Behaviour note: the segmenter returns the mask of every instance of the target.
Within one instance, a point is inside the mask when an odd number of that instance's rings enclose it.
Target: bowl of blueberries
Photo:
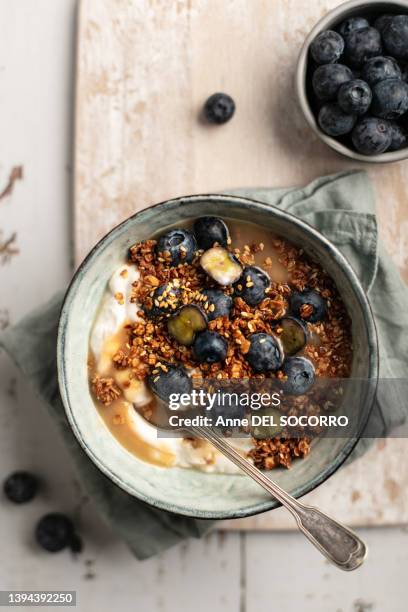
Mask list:
[[[387,2],[376,0],[352,0],[341,5],[325,15],[316,25],[306,39],[299,56],[296,74],[296,88],[301,107],[308,123],[321,140],[339,153],[356,160],[380,163],[398,161],[408,157],[408,0]]]

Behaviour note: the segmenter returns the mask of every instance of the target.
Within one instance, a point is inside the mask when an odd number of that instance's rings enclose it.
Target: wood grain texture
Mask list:
[[[306,183],[318,176],[358,166],[330,150],[312,134],[301,114],[294,94],[293,79],[297,56],[305,36],[319,18],[340,2],[335,0],[178,0],[82,0],[79,11],[75,160],[75,256],[78,264],[96,241],[116,224],[147,205],[180,195],[217,191],[244,186],[283,186]],[[311,495],[309,500],[353,525],[399,524],[408,521],[408,478],[399,467],[408,456],[407,440],[378,441],[366,457],[343,470]],[[408,180],[405,162],[392,165],[366,166],[375,185],[381,234],[390,253],[404,277],[408,279],[408,215],[406,211]],[[200,118],[201,107],[209,94],[220,90],[230,93],[238,103],[234,120],[220,128],[206,125]],[[284,529],[294,527],[289,516],[279,510],[259,516],[223,524],[227,529]]]

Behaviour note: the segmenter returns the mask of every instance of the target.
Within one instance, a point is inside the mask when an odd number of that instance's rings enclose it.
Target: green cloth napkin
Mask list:
[[[396,269],[379,245],[373,191],[370,181],[365,173],[353,171],[320,178],[304,188],[280,189],[242,189],[231,193],[250,197],[291,212],[317,228],[339,248],[352,264],[370,298],[377,325],[381,352],[380,376],[384,378],[405,378],[408,368],[408,289],[401,280]],[[38,309],[14,327],[7,329],[0,337],[0,347],[5,349],[47,406],[53,418],[57,420],[62,436],[72,455],[85,491],[91,496],[108,524],[125,540],[136,557],[140,559],[147,558],[188,537],[200,537],[212,527],[213,521],[191,519],[156,509],[130,496],[115,485],[96,468],[79,446],[67,422],[58,389],[56,369],[56,338],[59,314],[63,297],[60,293],[44,307]],[[408,409],[404,402],[391,401],[387,394],[380,391],[373,416],[376,437],[386,436],[393,428],[404,423],[408,417]],[[365,451],[369,441],[362,438],[353,454],[353,458]]]

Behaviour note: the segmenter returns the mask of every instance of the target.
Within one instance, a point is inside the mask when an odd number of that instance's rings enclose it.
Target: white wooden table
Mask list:
[[[407,596],[406,569],[408,559],[408,533],[403,527],[362,530],[372,552],[362,570],[350,575],[332,569],[297,533],[216,533],[201,541],[190,541],[147,562],[137,562],[100,520],[90,500],[82,499],[70,461],[56,434],[54,425],[5,356],[0,354],[0,478],[16,468],[30,468],[42,475],[47,484],[38,500],[25,507],[15,508],[0,498],[0,589],[72,589],[78,592],[78,609],[84,612],[107,612],[113,608],[126,612],[137,609],[161,612],[188,610],[219,612],[271,610],[313,612],[405,612]],[[11,195],[0,200],[0,240],[16,233],[19,253],[0,269],[0,326],[10,323],[66,285],[70,275],[70,231],[72,106],[74,43],[74,0],[0,0],[0,92],[2,107],[0,118],[0,193],[13,167],[22,165],[24,177],[15,183]],[[51,510],[66,511],[76,516],[85,538],[86,551],[76,560],[64,553],[53,556],[38,551],[32,540],[32,526],[40,515]],[[403,173],[405,166],[399,166],[393,173]],[[293,12],[298,4],[292,0]]]

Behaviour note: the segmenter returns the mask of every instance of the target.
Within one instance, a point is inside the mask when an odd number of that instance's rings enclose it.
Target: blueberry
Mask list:
[[[219,218],[210,216],[198,218],[194,223],[194,232],[199,248],[205,250],[209,249],[217,243],[219,246],[228,247],[229,231],[227,226],[223,220]]]
[[[289,316],[280,320],[278,325],[279,333],[279,338],[282,344],[285,355],[292,355],[303,349],[307,342],[308,334],[307,325],[300,319]]]
[[[353,79],[353,74],[349,67],[342,64],[329,64],[320,66],[315,71],[312,80],[313,89],[316,95],[320,100],[327,101],[335,99],[339,89],[342,84]]]
[[[205,116],[209,122],[217,124],[222,124],[231,119],[235,111],[235,102],[230,96],[224,93],[215,93],[208,98],[204,106],[204,112]]]
[[[366,28],[351,32],[345,39],[345,52],[344,54],[348,62],[351,66],[360,67],[370,58],[381,55],[382,50],[380,33],[375,29],[371,27],[366,27]]]
[[[337,32],[330,30],[326,30],[317,35],[311,44],[310,49],[311,54],[314,60],[318,64],[327,64],[336,62],[342,54],[344,49],[344,40]]]
[[[284,356],[282,347],[280,343],[274,336],[264,333],[254,333],[247,338],[250,342],[250,347],[245,357],[253,370],[257,373],[264,373],[278,370],[281,366],[283,362]]]
[[[360,17],[350,17],[341,23],[339,27],[338,26],[338,31],[342,37],[346,37],[353,32],[365,29],[365,28],[369,27],[369,23],[366,18]]]
[[[394,119],[405,113],[408,108],[408,85],[404,82],[402,80],[393,78],[382,81],[376,84],[373,89],[373,98],[371,110],[373,115],[384,119]]]
[[[351,132],[356,122],[356,116],[345,112],[340,108],[339,104],[330,102],[324,105],[319,111],[318,120],[319,125],[325,133],[333,137],[344,135]]]
[[[325,299],[317,292],[311,289],[306,289],[302,292],[296,291],[293,292],[290,298],[290,310],[293,316],[311,323],[315,323],[320,321],[325,317],[327,308]]]
[[[158,287],[154,292],[151,298],[142,306],[148,317],[154,319],[162,317],[169,316],[175,312],[180,302],[180,288],[174,284],[173,280]]]
[[[207,301],[202,303],[204,304],[208,303],[208,307],[205,310],[208,320],[212,320],[219,317],[229,317],[231,312],[232,304],[232,300],[231,296],[225,294],[222,290],[209,288],[211,289],[205,289],[201,292],[207,299]]]
[[[344,84],[340,87],[338,94],[338,103],[343,112],[349,114],[362,115],[366,113],[371,103],[372,97],[372,93],[368,84],[364,80],[356,79]]]
[[[39,485],[37,477],[25,471],[11,473],[4,482],[3,489],[5,494],[9,500],[17,504],[25,503],[31,501],[36,495]]]
[[[193,345],[193,352],[196,360],[200,363],[215,363],[220,361],[224,361],[227,355],[228,344],[224,337],[215,331],[206,331],[202,332],[197,335]]]
[[[391,78],[402,78],[401,70],[396,61],[390,57],[378,56],[370,59],[365,63],[362,72],[363,79],[371,86],[373,86],[379,82]]]
[[[408,60],[408,15],[398,15],[393,17],[385,26],[382,33],[385,49],[391,55],[399,59]]]
[[[147,383],[152,392],[165,402],[168,402],[171,394],[177,394],[190,393],[192,389],[192,384],[191,380],[183,366],[165,363],[164,368],[155,368],[147,379]]]
[[[357,151],[365,155],[376,155],[385,152],[389,147],[391,143],[391,130],[389,122],[385,120],[372,117],[365,117],[357,123],[352,133],[352,142]]]
[[[157,253],[169,257],[171,265],[175,266],[181,263],[192,263],[197,246],[195,238],[193,234],[187,230],[180,228],[171,230],[159,238],[156,247]]]
[[[266,296],[266,290],[270,285],[270,278],[261,268],[254,266],[246,266],[243,270],[242,275],[234,285],[234,294],[236,297],[240,297],[249,305],[254,306],[260,303]]]
[[[74,535],[74,527],[72,521],[65,515],[58,513],[50,513],[41,518],[36,527],[35,534],[38,544],[44,549],[50,552],[58,552],[70,545],[71,542]]]
[[[193,343],[196,333],[205,330],[207,327],[207,318],[200,306],[193,304],[188,304],[183,306],[172,316],[168,320],[167,325],[167,329],[170,335],[180,344],[185,346],[189,346]]]
[[[381,35],[382,34],[386,26],[387,26],[394,16],[395,15],[389,14],[385,14],[380,16],[374,21],[373,27],[379,31]]]
[[[286,378],[286,379],[282,384],[283,391],[289,394],[298,395],[302,395],[313,385],[315,378],[315,370],[311,361],[303,357],[288,357],[285,361],[282,367],[282,371]]]
[[[231,393],[224,390],[218,390],[218,393],[216,394],[214,404],[210,413],[213,418],[213,422],[214,424],[219,417],[228,418],[235,418],[242,419],[246,416],[247,408],[239,400],[239,396],[235,393]],[[221,427],[222,431],[230,428]]]
[[[408,142],[408,135],[406,130],[395,122],[391,120],[390,124],[391,136],[391,143],[388,150],[391,151],[399,150],[407,146]]]

